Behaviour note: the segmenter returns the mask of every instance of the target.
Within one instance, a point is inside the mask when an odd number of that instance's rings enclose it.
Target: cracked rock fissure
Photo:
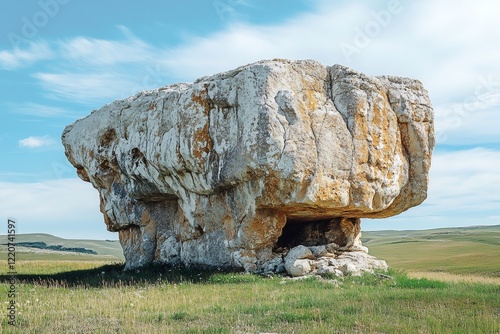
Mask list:
[[[386,263],[372,257],[361,243],[360,218],[383,218],[393,216],[421,203],[426,197],[431,156],[434,143],[433,112],[427,92],[418,80],[390,76],[370,77],[340,65],[328,67],[314,61],[293,61],[277,59],[243,66],[235,70],[200,79],[191,84],[177,84],[141,92],[134,96],[108,104],[66,127],[62,135],[66,155],[82,180],[92,183],[100,194],[100,208],[108,230],[118,232],[128,270],[154,262],[168,264],[238,268],[253,272],[287,272],[293,276],[328,273],[340,276],[387,268]]]

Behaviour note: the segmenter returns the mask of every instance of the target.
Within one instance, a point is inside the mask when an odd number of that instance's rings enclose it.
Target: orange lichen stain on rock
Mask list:
[[[80,152],[80,157],[85,157],[85,155],[86,151],[84,147],[82,147],[84,146],[80,147],[79,154]]]
[[[207,122],[202,129],[198,129],[194,132],[193,137],[193,142],[192,146],[193,156],[200,160],[205,159],[208,154],[212,151],[212,141],[209,135],[209,127]]]
[[[404,155],[394,149],[401,146],[401,138],[400,127],[398,128],[396,117],[392,111],[385,92],[379,91],[381,100],[374,104],[373,111],[373,118],[372,122],[377,126],[371,128],[378,130],[377,132],[373,131],[371,134],[372,138],[372,144],[377,150],[372,150],[373,158],[376,163],[374,165],[376,175],[378,179],[387,184],[387,180],[392,180],[394,176],[391,166],[393,165],[397,155],[401,155],[401,160],[404,160]],[[387,131],[392,128],[398,129],[397,132]]]
[[[111,142],[117,138],[117,134],[115,129],[111,128],[112,129],[108,129],[104,134],[99,137],[100,146],[105,147],[109,146]]]
[[[333,180],[325,177],[321,177],[321,183],[320,181],[316,193],[316,200],[321,203],[328,203],[333,206],[342,206],[342,202],[340,194],[343,185],[337,180]]]
[[[324,94],[324,90],[322,86],[319,81],[315,80],[308,80],[304,78],[301,81],[302,90],[303,96],[304,106],[307,112],[310,112],[318,109],[319,103],[317,93]]]
[[[307,105],[307,107],[308,111],[312,111],[317,110],[318,106],[318,100],[316,96],[316,91],[314,90],[305,90],[304,93],[305,98]]]
[[[222,224],[227,240],[232,240],[236,237],[237,233],[237,230],[233,219],[230,215],[226,215],[222,220]]]
[[[360,165],[368,162],[369,157],[369,153],[367,140],[368,134],[368,125],[367,120],[364,114],[366,107],[365,103],[362,101],[358,101],[357,109],[354,114],[354,125],[351,131],[353,135],[353,143],[354,143],[356,159]]]
[[[280,178],[274,175],[270,175],[264,179],[264,189],[260,198],[257,200],[264,205],[262,206],[273,206],[281,204],[283,200],[278,196],[287,193],[286,189],[283,189],[283,185]]]
[[[303,199],[306,197],[308,190],[309,186],[311,185],[312,179],[308,177],[304,177],[301,182],[300,187],[297,193],[297,198],[302,199]]]
[[[253,250],[249,249],[241,249],[239,252],[240,256],[243,258],[251,259],[255,259],[255,252]],[[255,265],[254,266],[255,268]]]
[[[141,244],[139,240],[142,234],[139,227],[137,226],[129,226],[128,228],[120,229],[119,232],[119,238],[121,246],[125,245],[136,246],[133,248],[137,248],[139,247],[137,246]]]
[[[192,150],[194,157],[201,160],[205,158],[212,149],[212,141],[209,134],[209,125],[210,119],[207,117],[205,125],[200,129],[195,130],[192,141]],[[193,92],[191,96],[192,101],[196,104],[200,106],[204,116],[209,116],[210,111],[212,107],[212,103],[208,98],[208,94],[206,91],[202,91],[197,94]]]
[[[207,116],[212,108],[212,104],[210,100],[208,99],[207,92],[203,91],[202,91],[197,94],[194,91],[191,95],[191,97],[192,101],[202,107],[202,110],[205,116]]]
[[[372,144],[377,148],[381,148],[380,145],[389,143],[389,138],[392,132],[388,131],[390,122],[388,113],[390,109],[388,100],[384,92],[380,90],[380,101],[373,101],[373,108],[372,119],[371,121],[374,126],[372,126],[372,129],[377,129],[380,131],[377,133],[372,133]]]
[[[374,103],[373,108],[372,119],[371,121],[373,125],[372,124],[372,129],[381,129],[383,121],[382,111],[380,109],[377,103]],[[371,135],[372,141],[372,145],[375,147],[379,147],[382,138],[380,138],[379,134],[372,131]],[[380,131],[381,135],[385,135],[383,131]]]
[[[273,210],[268,210],[264,209],[257,212],[254,218],[247,226],[243,227],[243,231],[247,237],[252,249],[258,249],[264,247],[271,246],[274,244],[281,234],[282,230],[286,223],[286,215],[284,212]]]

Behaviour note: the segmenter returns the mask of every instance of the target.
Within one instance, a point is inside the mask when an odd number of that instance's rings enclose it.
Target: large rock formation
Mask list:
[[[393,216],[421,203],[426,197],[431,154],[434,145],[433,112],[427,93],[420,81],[392,76],[370,77],[340,65],[326,67],[314,61],[273,60],[247,65],[228,72],[202,78],[191,84],[177,84],[142,92],[132,97],[111,103],[66,127],[62,137],[68,159],[75,167],[80,178],[91,183],[100,193],[102,211],[108,231],[118,231],[128,269],[152,262],[173,263],[242,268],[252,271],[283,267],[288,250],[302,246],[318,251],[317,247],[333,247],[336,252],[326,252],[333,260],[344,251],[366,252],[360,241],[360,217],[380,218]],[[321,254],[308,258],[309,271],[319,270]]]

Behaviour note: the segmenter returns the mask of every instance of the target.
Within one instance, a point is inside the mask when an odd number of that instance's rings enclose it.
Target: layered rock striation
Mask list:
[[[360,217],[381,218],[396,215],[422,202],[426,197],[432,149],[434,145],[433,112],[427,92],[419,81],[393,76],[370,77],[340,65],[326,67],[315,61],[271,60],[247,65],[231,71],[199,79],[191,84],[176,84],[144,92],[109,104],[66,127],[62,136],[66,154],[82,180],[90,182],[99,191],[102,211],[108,231],[118,231],[128,269],[154,262],[191,265],[242,268],[253,272],[271,268],[284,268],[289,249],[337,245],[337,251],[367,252],[360,242]],[[333,259],[342,255],[331,253]]]

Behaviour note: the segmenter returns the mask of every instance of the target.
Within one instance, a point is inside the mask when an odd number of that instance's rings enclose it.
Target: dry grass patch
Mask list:
[[[493,284],[500,285],[500,277],[490,277],[475,275],[460,275],[443,272],[429,272],[413,271],[409,271],[408,276],[412,278],[424,278],[432,280],[436,280],[448,282],[459,283],[470,283]]]

